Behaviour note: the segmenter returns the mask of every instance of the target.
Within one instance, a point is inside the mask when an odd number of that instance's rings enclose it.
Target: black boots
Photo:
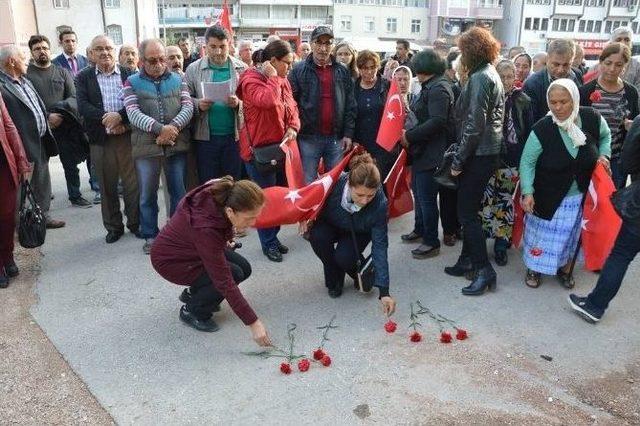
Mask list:
[[[465,274],[469,273],[473,270],[470,258],[465,256],[461,255],[454,266],[444,268],[445,273],[452,276],[459,277],[465,276]]]
[[[490,263],[488,265],[478,270],[475,278],[472,283],[468,286],[461,289],[462,295],[468,295],[472,296],[481,295],[488,289],[490,290],[494,290],[496,286],[497,275]]]

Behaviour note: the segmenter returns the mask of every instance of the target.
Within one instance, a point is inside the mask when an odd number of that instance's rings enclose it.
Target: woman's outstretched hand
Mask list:
[[[396,303],[394,299],[390,296],[385,296],[380,299],[380,301],[382,305],[383,312],[387,317],[391,315],[395,312]]]
[[[533,195],[529,194],[528,195],[524,195],[524,196],[521,201],[521,206],[526,213],[533,213],[535,203]]]
[[[259,346],[266,347],[272,346],[272,344],[265,327],[262,322],[258,319],[253,323],[248,327],[250,327],[253,339]]]

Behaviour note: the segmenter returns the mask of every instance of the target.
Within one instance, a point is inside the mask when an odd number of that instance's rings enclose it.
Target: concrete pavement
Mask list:
[[[523,285],[524,268],[518,254],[511,249],[509,266],[499,269],[498,292],[477,298],[462,297],[459,290],[467,282],[446,276],[442,267],[454,263],[461,246],[443,248],[439,257],[429,260],[411,259],[411,246],[399,243],[399,235],[411,228],[411,214],[390,223],[391,294],[398,300],[398,333],[386,335],[376,294],[358,295],[347,281],[343,297],[330,300],[322,283],[321,266],[307,242],[297,236],[295,227],[283,227],[281,241],[292,249],[282,264],[270,263],[261,253],[255,230],[242,240],[240,252],[252,262],[253,275],[242,289],[277,343],[285,346],[287,323],[297,323],[298,348],[308,352],[316,346],[321,334],[314,328],[325,323],[335,314],[338,326],[327,346],[334,363],[330,368],[313,367],[308,373],[285,376],[278,371],[278,359],[266,360],[244,356],[241,352],[256,349],[249,332],[225,304],[215,318],[222,330],[212,334],[198,333],[178,321],[180,287],[165,282],[153,270],[142,250],[143,241],[128,233],[115,244],[106,245],[98,206],[86,210],[69,207],[61,165],[56,158],[51,164],[54,193],[53,216],[67,221],[67,228],[48,232],[37,288],[38,302],[32,309],[33,316],[69,364],[118,424],[250,424],[357,424],[370,422],[400,424],[442,423],[613,424],[640,422],[640,360],[639,263],[633,262],[620,293],[601,323],[593,327],[569,311],[566,299],[569,292],[548,276],[538,290]],[[444,345],[437,342],[437,329],[425,320],[425,341],[416,345],[408,341],[409,303],[418,299],[470,331],[470,340]],[[576,293],[586,293],[594,285],[597,275],[578,270]],[[83,167],[83,190],[88,181]],[[552,361],[543,360],[540,355],[552,356]]]

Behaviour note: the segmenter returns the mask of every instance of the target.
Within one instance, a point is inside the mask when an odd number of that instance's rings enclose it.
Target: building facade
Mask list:
[[[33,3],[29,1],[19,0],[0,0],[0,46],[7,45],[17,45],[26,48],[30,36],[37,32],[37,28]]]
[[[395,39],[405,39],[413,43],[416,47],[427,44],[429,33],[429,0],[334,0],[333,20],[334,34],[336,38],[349,40],[357,50],[367,49],[390,52],[395,51]]]
[[[503,18],[504,6],[504,0],[430,0],[429,11],[429,40],[443,39],[448,45],[453,45],[457,36],[472,26],[479,26],[493,31]],[[515,0],[518,2],[524,1],[522,0]]]
[[[116,45],[121,45],[125,43],[136,45],[141,41],[147,38],[158,37],[158,24],[156,0],[34,0],[36,18],[38,25],[38,32],[49,37],[52,41],[52,50],[60,49],[54,41],[62,30],[69,28],[77,33],[79,48],[83,50],[87,47],[93,37],[100,34],[107,34],[113,39]]]
[[[332,25],[333,0],[228,0],[230,16],[236,39],[248,39],[257,43],[265,40],[271,35],[276,35],[297,45],[300,41],[308,39],[313,29],[319,25]],[[166,34],[167,40],[174,40],[180,37],[192,37],[201,42],[207,27],[216,22],[222,10],[222,0],[209,1],[199,0],[158,0],[159,16],[159,23],[162,35]]]
[[[640,9],[638,0],[505,0],[505,16],[497,28],[497,34],[505,47],[521,45],[533,53],[545,50],[548,43],[557,38],[572,38],[585,49],[586,59],[596,59],[610,37],[611,32],[619,26],[630,26],[636,34],[633,38],[635,55],[640,48],[640,38],[637,34],[640,29]]]

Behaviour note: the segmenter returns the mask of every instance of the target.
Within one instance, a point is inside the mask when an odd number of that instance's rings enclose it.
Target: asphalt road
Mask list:
[[[278,371],[279,359],[252,358],[241,353],[257,349],[248,331],[225,303],[215,318],[222,330],[212,334],[198,333],[178,321],[180,288],[159,278],[142,252],[143,241],[128,233],[115,244],[106,245],[98,206],[86,210],[69,207],[61,165],[56,158],[51,165],[55,197],[51,215],[68,221],[65,229],[48,232],[37,290],[39,301],[31,310],[34,317],[67,362],[119,424],[256,424],[356,424],[365,423],[408,424],[435,423],[614,424],[639,422],[640,381],[639,262],[632,263],[622,289],[601,323],[591,326],[571,312],[566,301],[569,292],[548,276],[539,289],[528,289],[523,282],[524,268],[518,254],[511,249],[509,266],[500,269],[497,292],[477,298],[464,297],[459,292],[465,281],[445,276],[442,267],[454,263],[461,246],[442,248],[439,258],[415,261],[410,254],[412,246],[400,243],[400,235],[412,226],[411,214],[390,223],[391,294],[398,300],[398,332],[386,335],[377,296],[356,294],[348,281],[342,298],[329,299],[323,285],[320,265],[307,242],[297,236],[295,227],[283,227],[280,240],[292,249],[281,265],[270,262],[262,255],[255,230],[242,240],[240,252],[252,262],[253,276],[243,284],[243,291],[279,346],[287,346],[287,324],[296,322],[296,349],[307,354],[317,346],[321,334],[317,329],[335,315],[338,326],[326,347],[334,362],[329,368],[314,365],[309,372],[284,376]],[[469,330],[470,339],[448,345],[438,343],[438,328],[423,319],[425,340],[419,344],[408,342],[409,303],[418,300]],[[587,293],[598,277],[580,269],[576,277],[578,293]],[[83,189],[88,198],[86,169],[82,168]]]

